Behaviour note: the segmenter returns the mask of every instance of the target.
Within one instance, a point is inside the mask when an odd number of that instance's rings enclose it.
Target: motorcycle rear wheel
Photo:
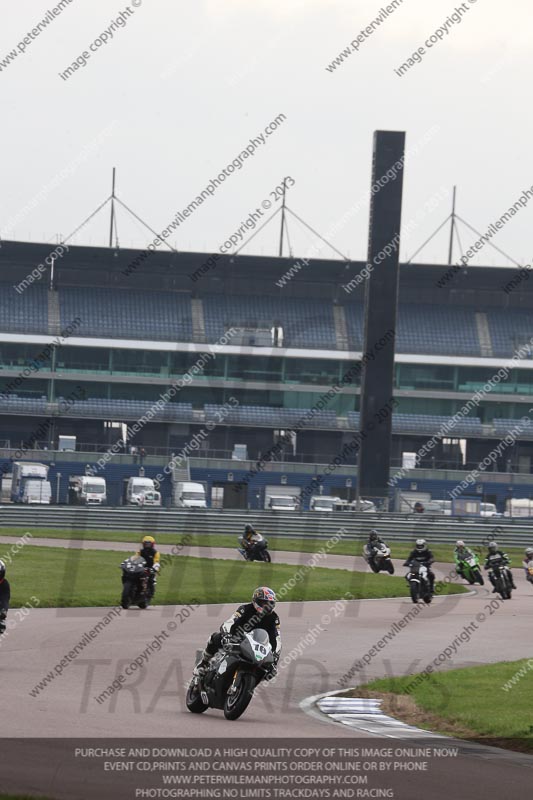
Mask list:
[[[255,687],[255,679],[250,673],[245,673],[240,675],[239,683],[235,694],[227,696],[224,707],[224,715],[227,720],[236,720],[242,715],[248,706],[253,696],[253,692]]]
[[[205,704],[202,699],[198,687],[191,684],[188,688],[186,696],[186,706],[191,713],[203,713],[208,709],[208,705]]]

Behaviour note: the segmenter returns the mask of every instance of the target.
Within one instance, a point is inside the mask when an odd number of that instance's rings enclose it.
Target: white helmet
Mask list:
[[[464,548],[465,546],[465,544],[463,540],[458,540],[456,543],[456,547],[459,548]]]
[[[426,540],[424,539],[417,539],[416,542],[416,550],[420,551],[425,549],[426,547]]]

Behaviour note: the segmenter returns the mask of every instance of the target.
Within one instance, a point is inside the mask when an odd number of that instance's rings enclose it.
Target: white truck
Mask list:
[[[102,505],[106,503],[106,483],[105,479],[101,477],[81,476],[70,476],[69,480],[68,495],[69,504],[80,505]]]
[[[342,502],[340,498],[320,495],[311,496],[310,505],[310,510],[317,512],[331,512],[336,511]]]
[[[176,506],[180,508],[207,508],[206,493],[205,488],[203,484],[196,482],[186,481],[176,483],[175,494],[175,498]]]
[[[517,518],[533,517],[533,500],[529,498],[511,498],[506,500],[506,508],[503,517]]]
[[[37,504],[51,504],[51,486],[48,480],[48,466],[46,465],[34,462],[13,462],[13,473],[11,493],[11,499],[13,503]]]
[[[161,506],[161,495],[156,489],[153,479],[144,477],[133,476],[124,480],[124,484],[123,499],[125,504],[140,506],[148,505],[157,506]]]
[[[264,505],[265,509],[276,511],[296,511],[299,507],[299,500],[301,492],[301,488],[297,486],[279,485],[266,485],[265,490]]]

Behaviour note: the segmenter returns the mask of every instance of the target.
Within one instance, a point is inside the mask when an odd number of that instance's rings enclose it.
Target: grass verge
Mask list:
[[[135,542],[139,540],[139,534],[134,532],[115,532],[94,530],[76,531],[42,528],[29,531],[33,536],[69,540],[82,540],[128,542]],[[325,546],[326,540],[302,539],[268,536],[269,548],[273,551],[284,551],[314,553]],[[189,545],[194,546],[221,547],[233,549],[237,547],[238,532],[234,535],[191,534]],[[360,555],[365,538],[360,540],[338,541],[328,552],[338,555]],[[391,543],[393,558],[405,559],[414,545],[414,538],[404,541]],[[430,545],[437,561],[453,563],[453,545]],[[183,537],[179,535],[155,532],[156,539],[159,543],[171,545],[179,543]],[[520,566],[523,556],[523,549],[509,547],[506,551],[512,559],[513,566]],[[26,532],[23,528],[3,527],[0,531],[0,535],[7,536],[20,537]],[[9,545],[0,545],[0,554],[8,550]]]
[[[417,686],[412,685],[417,676],[413,675],[375,680],[363,686],[348,692],[348,696],[382,697],[385,713],[421,728],[461,738],[470,739],[509,749],[533,753],[533,727],[530,707],[533,685],[533,659],[523,660],[450,670],[431,674]]]
[[[283,601],[324,600],[337,600],[350,594],[356,599],[405,597],[407,590],[405,578],[386,575],[317,567],[313,569],[282,564],[206,559],[181,556],[172,558],[169,564],[162,569],[157,585],[156,604],[221,603],[237,603],[248,601],[254,589],[259,585],[268,585],[277,591],[291,580],[291,585],[283,597]],[[110,606],[118,603],[121,590],[121,573],[118,567],[126,554],[112,551],[85,550],[33,547],[29,545],[19,551],[9,568],[13,607],[23,605],[32,596],[38,598],[40,607]],[[462,586],[448,585],[443,593],[457,593],[465,590]]]

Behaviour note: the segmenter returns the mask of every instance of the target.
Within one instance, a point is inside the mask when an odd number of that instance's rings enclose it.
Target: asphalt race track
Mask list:
[[[2,717],[10,723],[2,728],[2,737],[158,737],[162,738],[245,737],[257,741],[266,737],[304,737],[353,739],[370,735],[330,721],[326,716],[305,711],[300,704],[307,698],[384,675],[400,675],[421,671],[474,620],[478,628],[440,668],[445,669],[530,657],[532,589],[519,570],[513,571],[518,588],[511,601],[489,603],[496,598],[487,587],[478,587],[468,594],[438,597],[397,633],[389,643],[370,660],[364,671],[355,669],[349,679],[342,682],[354,663],[414,607],[409,599],[347,601],[339,610],[334,601],[277,604],[282,623],[283,664],[275,684],[259,689],[245,715],[237,722],[226,722],[221,712],[210,710],[202,715],[191,715],[184,706],[185,684],[190,676],[196,651],[233,611],[235,605],[212,605],[191,609],[187,619],[182,607],[156,606],[146,611],[128,610],[113,619],[81,653],[33,697],[30,692],[110,609],[35,609],[11,630],[0,646],[0,679],[2,683]],[[99,702],[95,699],[147,649],[157,634],[161,641],[160,649],[150,648],[147,664],[136,670],[112,696]],[[23,772],[3,768],[10,790],[29,791],[37,785],[31,762]],[[131,551],[129,544],[35,539],[32,544]],[[498,759],[498,771],[491,785],[505,791],[506,780],[517,779],[513,754]],[[236,552],[228,549],[186,548],[183,553],[221,558],[240,558]],[[327,556],[327,567],[362,568],[362,560],[343,556]],[[304,564],[313,554],[275,552],[274,557],[279,563]],[[85,797],[62,783],[60,789],[39,786],[57,798]],[[490,770],[485,759],[469,758],[473,775]],[[437,579],[451,570],[451,564],[436,565]],[[449,797],[449,791],[431,790],[434,799]],[[0,537],[0,542],[13,542],[12,537]],[[117,602],[121,583],[117,576]]]

